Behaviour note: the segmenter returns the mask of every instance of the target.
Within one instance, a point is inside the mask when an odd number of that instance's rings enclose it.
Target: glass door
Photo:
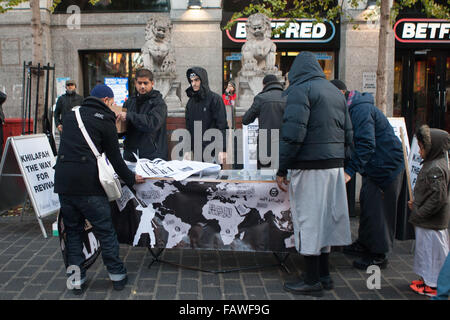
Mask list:
[[[414,63],[412,97],[414,109],[410,123],[412,127],[410,132],[414,133],[419,126],[423,124],[427,124],[431,127],[440,128],[449,131],[450,127],[450,114],[448,93],[450,89],[450,77],[449,73],[450,57],[448,52],[427,50],[414,51]]]

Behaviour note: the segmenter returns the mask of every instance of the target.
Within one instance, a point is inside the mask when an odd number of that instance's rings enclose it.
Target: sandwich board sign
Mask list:
[[[58,195],[54,193],[54,171],[53,167],[56,160],[46,135],[44,134],[35,134],[31,135],[8,137],[0,166],[0,182],[5,177],[15,176],[18,182],[17,177],[22,177],[31,203],[41,228],[44,238],[48,237],[42,222],[42,218],[50,215],[59,212],[60,206]],[[14,154],[16,162],[5,160],[13,158],[10,153]]]

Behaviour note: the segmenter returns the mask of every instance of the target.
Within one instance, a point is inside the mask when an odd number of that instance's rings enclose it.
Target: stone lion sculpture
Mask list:
[[[275,66],[276,46],[271,39],[271,25],[270,20],[265,14],[257,13],[250,16],[247,21],[246,28],[247,40],[242,49],[242,71],[251,71],[262,72],[264,73],[278,71]]]
[[[150,18],[145,29],[145,38],[146,42],[141,50],[143,57],[144,67],[154,72],[167,72],[171,73],[175,72],[175,60],[171,43],[172,24],[168,18]]]

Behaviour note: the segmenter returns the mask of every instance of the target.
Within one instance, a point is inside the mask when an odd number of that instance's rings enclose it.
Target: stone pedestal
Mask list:
[[[255,96],[263,90],[263,85],[262,81],[267,74],[263,73],[251,72],[241,72],[237,79],[237,93],[238,91],[236,106],[236,116],[243,116],[245,112],[249,109],[253,102]],[[283,82],[282,71],[278,71],[274,73],[272,72],[269,74],[274,74],[280,82]]]
[[[163,98],[167,105],[168,109],[168,113],[172,116],[184,116],[184,110],[181,103],[180,94],[181,83],[176,81],[176,73],[158,72],[154,72],[154,81],[155,79],[154,89],[158,90],[162,94]]]

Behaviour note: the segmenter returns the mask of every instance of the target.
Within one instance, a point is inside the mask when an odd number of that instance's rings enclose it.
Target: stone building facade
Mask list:
[[[188,100],[184,91],[188,85],[185,72],[188,67],[198,64],[208,70],[211,89],[222,94],[226,80],[224,76],[224,67],[225,55],[222,42],[224,31],[222,30],[224,1],[218,0],[202,0],[202,10],[187,9],[188,0],[168,0],[168,9],[161,12],[143,12],[81,13],[78,18],[79,27],[76,26],[77,18],[71,13],[50,13],[51,0],[41,0],[41,17],[43,28],[44,61],[56,66],[56,78],[68,77],[77,80],[79,93],[87,95],[89,88],[86,84],[83,56],[92,52],[139,52],[145,42],[145,28],[149,17],[167,16],[173,24],[172,39],[175,54],[177,79],[181,84],[179,93],[183,107]],[[32,15],[28,5],[22,4],[16,9],[0,15],[0,90],[6,91],[9,97],[4,106],[6,117],[20,117],[20,109],[22,94],[23,63],[31,60],[32,44],[30,23]],[[364,78],[376,72],[378,49],[378,25],[368,25],[362,18],[362,14],[367,8],[367,1],[362,1],[360,8],[353,13],[360,25],[358,30],[353,30],[353,24],[343,21],[339,27],[339,44],[333,64],[334,69],[333,76],[344,80],[351,89],[363,90]],[[393,88],[394,70],[394,44],[392,36],[388,54],[388,87]],[[388,91],[388,115],[392,115],[392,91]],[[302,50],[302,45],[299,45],[296,51]],[[318,44],[316,50],[322,50]]]

